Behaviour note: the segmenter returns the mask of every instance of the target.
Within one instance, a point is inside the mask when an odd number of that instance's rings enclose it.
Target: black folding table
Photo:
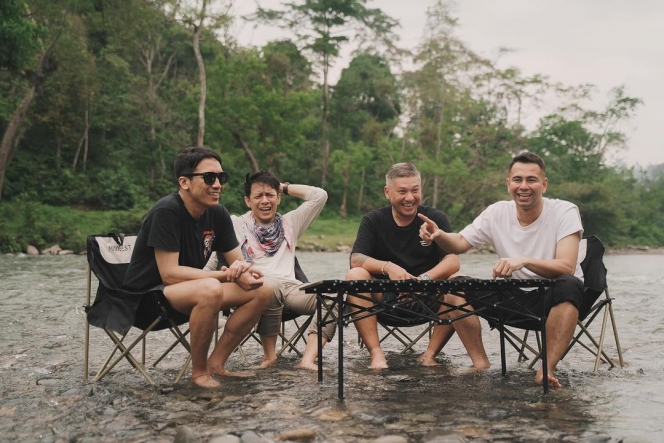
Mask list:
[[[398,315],[401,311],[413,316],[412,303],[419,303],[420,307],[415,315],[439,324],[448,324],[471,315],[480,315],[487,307],[496,308],[500,315],[492,320],[500,327],[505,320],[517,313],[521,318],[539,323],[542,340],[543,386],[544,393],[549,393],[546,348],[546,313],[542,303],[542,312],[536,313],[514,303],[514,297],[507,296],[496,302],[483,301],[484,296],[470,297],[465,291],[474,291],[499,292],[518,288],[523,289],[527,288],[540,289],[532,294],[538,297],[542,290],[555,284],[555,279],[483,279],[468,278],[447,280],[387,280],[383,279],[365,280],[323,280],[312,283],[304,287],[306,293],[315,293],[317,297],[318,357],[318,381],[323,382],[323,370],[322,327],[331,322],[336,322],[338,327],[338,399],[344,399],[343,386],[343,328],[353,322],[383,312],[388,312],[392,315]],[[368,308],[355,305],[352,313],[346,309],[349,304],[345,299],[348,294],[371,301],[374,305]],[[442,295],[448,293],[457,294],[466,298],[466,304],[459,306],[445,304],[442,300]],[[369,294],[386,292],[409,295],[386,301],[374,300]],[[501,341],[501,356],[502,374],[506,376],[505,335],[503,326],[499,328]],[[436,299],[442,303],[443,309],[438,312],[431,311],[431,301]],[[463,312],[452,319],[441,318],[453,310]],[[338,316],[334,317],[331,309],[334,305],[338,305]],[[470,308],[471,303],[475,309]]]

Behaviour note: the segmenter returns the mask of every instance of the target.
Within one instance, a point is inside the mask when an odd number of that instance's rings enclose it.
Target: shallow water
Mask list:
[[[412,442],[503,441],[563,441],[654,442],[662,440],[664,405],[663,371],[664,307],[659,299],[663,284],[664,255],[610,255],[605,258],[624,355],[628,366],[611,370],[604,364],[597,375],[592,373],[594,358],[582,348],[572,352],[560,365],[559,374],[565,388],[543,396],[526,364],[517,362],[516,351],[508,351],[508,377],[501,377],[498,334],[484,326],[484,341],[494,368],[482,374],[458,375],[470,362],[456,336],[445,349],[436,368],[422,368],[415,363],[416,354],[399,355],[400,346],[391,340],[384,344],[391,369],[377,373],[367,369],[367,353],[358,345],[354,326],[344,328],[345,402],[337,401],[337,339],[324,348],[325,382],[318,384],[315,373],[293,369],[299,358],[288,354],[274,367],[248,379],[224,379],[222,389],[209,391],[193,388],[187,381],[171,385],[186,354],[179,350],[149,372],[162,387],[150,387],[130,365],[122,363],[99,383],[83,381],[84,296],[86,284],[84,256],[36,257],[2,255],[0,259],[0,331],[4,340],[0,350],[0,440],[5,441],[95,441],[173,441],[177,433],[188,427],[199,442],[230,433],[242,437],[242,441],[276,441],[283,433],[297,429],[314,430],[316,442],[367,442],[384,435],[401,436]],[[348,265],[347,253],[299,253],[300,261],[310,280],[342,278]],[[462,257],[462,272],[486,278],[495,257],[477,254]],[[109,340],[93,327],[90,371],[93,375],[107,355]],[[259,345],[249,342],[243,347],[246,358],[236,352],[229,362],[229,369],[245,369],[261,360]],[[167,331],[149,334],[148,355],[154,358],[172,341]],[[610,355],[617,355],[611,335],[605,344]],[[423,341],[416,348],[417,354],[426,348]]]

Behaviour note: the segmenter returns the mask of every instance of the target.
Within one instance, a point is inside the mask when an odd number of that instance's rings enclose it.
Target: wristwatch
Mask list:
[[[283,194],[289,196],[288,189],[290,183],[288,182],[284,182],[282,188],[282,192]]]
[[[431,278],[428,274],[424,273],[419,276],[420,281],[421,280],[431,280]]]

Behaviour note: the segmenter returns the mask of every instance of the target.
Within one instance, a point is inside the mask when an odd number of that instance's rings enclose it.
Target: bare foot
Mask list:
[[[549,372],[548,377],[548,386],[553,389],[558,389],[562,387],[562,386],[559,380],[553,375],[552,376],[552,372]],[[537,372],[535,378],[535,382],[540,385],[543,385],[543,371],[541,367]]]
[[[488,367],[482,367],[470,366],[470,367],[466,369],[459,372],[460,375],[469,375],[477,373],[484,371],[488,369]]]
[[[270,367],[277,363],[277,358],[276,356],[273,358],[266,358],[264,357],[262,361],[259,365],[252,368],[259,369],[265,369]]]
[[[205,388],[215,388],[221,386],[221,384],[215,380],[208,372],[206,372],[196,375],[192,375],[192,383],[197,386]]]
[[[318,367],[317,363],[311,362],[305,362],[301,361],[300,363],[295,366],[295,367],[299,369],[303,369],[313,371],[317,371]],[[328,368],[322,367],[324,371],[328,371],[330,369]]]
[[[385,357],[383,353],[381,351],[380,355],[372,356],[371,357],[371,364],[367,367],[370,369],[387,369],[388,365]]]
[[[242,372],[234,372],[228,371],[224,369],[220,369],[222,370],[218,370],[210,371],[215,375],[227,377],[233,377],[246,378],[255,376],[255,373],[246,371]]]
[[[436,358],[423,354],[416,360],[422,365],[427,367],[434,366],[438,366],[441,364],[434,359]]]

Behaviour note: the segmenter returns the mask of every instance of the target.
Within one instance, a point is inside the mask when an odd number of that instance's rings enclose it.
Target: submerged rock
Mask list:
[[[277,441],[308,441],[316,439],[316,434],[313,430],[307,429],[293,429],[295,430],[288,431],[281,434],[277,437]]]

